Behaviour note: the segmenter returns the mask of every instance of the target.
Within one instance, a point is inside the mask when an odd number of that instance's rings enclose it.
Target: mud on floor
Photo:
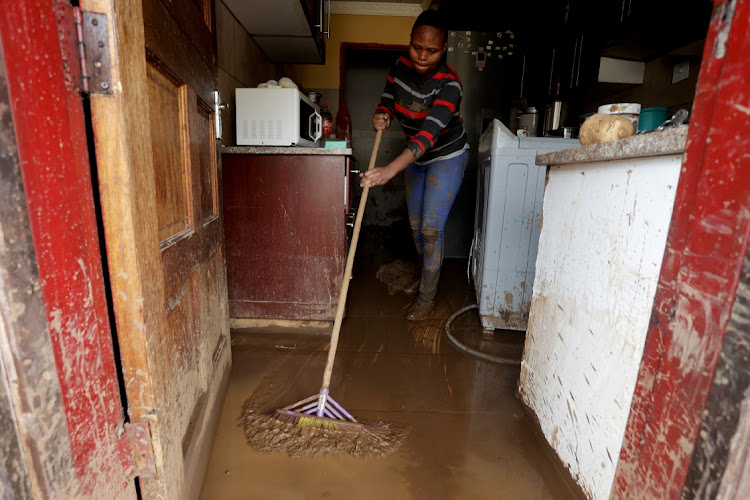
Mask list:
[[[291,457],[328,455],[333,454],[347,454],[361,458],[380,457],[386,456],[396,450],[404,440],[408,432],[406,427],[378,421],[360,421],[364,426],[362,432],[352,432],[340,430],[332,430],[315,427],[299,427],[293,423],[278,420],[271,414],[258,412],[253,407],[253,403],[251,399],[246,403],[240,418],[240,424],[243,428],[248,444],[257,451],[269,453],[282,452]]]
[[[399,292],[402,292],[406,286],[411,284],[417,277],[417,266],[415,262],[402,259],[398,259],[394,261],[380,266],[376,273],[376,278],[382,283],[386,284],[387,290],[390,295],[394,295]]]

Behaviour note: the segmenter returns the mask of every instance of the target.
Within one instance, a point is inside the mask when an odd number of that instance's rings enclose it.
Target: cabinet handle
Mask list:
[[[582,57],[582,50],[584,38],[584,35],[581,35],[579,47],[578,64],[576,71],[576,87],[580,86],[579,85],[579,78],[581,65]]]
[[[351,212],[346,216],[348,220],[346,223],[346,225],[353,228],[355,224],[356,214],[356,212]]]
[[[328,0],[327,24],[327,30],[322,33],[328,37],[326,38],[330,39],[330,28],[331,6],[331,0]],[[321,14],[321,25],[322,23],[322,12]],[[321,0],[321,5],[323,4],[323,0]]]
[[[577,60],[579,40],[576,38],[575,42],[574,51],[574,56],[571,68],[570,85],[571,90],[574,86],[575,74],[577,66]]]
[[[555,51],[554,47],[552,50],[552,55],[550,69],[550,74],[548,91],[548,95],[552,95],[552,84],[554,73]]]
[[[320,0],[319,7],[319,20],[318,24],[314,25],[315,28],[318,28],[322,33],[323,29],[323,8],[325,0]]]
[[[348,172],[351,174],[359,175],[362,172],[359,170],[353,169]]]

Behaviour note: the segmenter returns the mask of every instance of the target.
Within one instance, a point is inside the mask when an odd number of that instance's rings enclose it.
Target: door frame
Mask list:
[[[750,49],[750,0],[716,0],[706,40],[671,224],[642,359],[611,494],[612,498],[689,498],[695,493],[686,481],[696,451],[696,443],[707,411],[720,412],[719,406],[706,406],[722,350],[750,237],[750,138],[745,131],[750,127],[750,68],[746,55]],[[739,408],[743,395],[738,393],[736,402],[725,402]],[[738,484],[742,476],[727,479]]]
[[[119,452],[124,421],[107,304],[89,158],[84,105],[69,74],[65,72],[60,40],[63,36],[55,15],[72,15],[68,1],[9,2],[0,12],[0,30],[7,81],[8,107],[4,108],[2,132],[6,137],[11,156],[3,158],[2,167],[14,189],[3,201],[3,214],[20,214],[19,221],[2,221],[4,238],[17,246],[0,272],[17,272],[0,292],[8,296],[26,290],[23,303],[17,303],[3,341],[4,374],[12,392],[11,401],[25,461],[25,467],[34,497],[66,498],[77,496],[96,498],[135,498],[135,487]],[[14,260],[23,267],[12,268]]]

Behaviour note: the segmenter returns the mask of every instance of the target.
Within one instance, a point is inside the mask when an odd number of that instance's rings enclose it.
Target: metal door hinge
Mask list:
[[[118,440],[118,446],[120,459],[127,476],[125,479],[128,481],[136,477],[153,476],[156,474],[156,468],[149,426],[148,423],[140,422],[124,423],[124,431]]]
[[[67,88],[78,93],[89,93],[108,94],[112,93],[107,16],[103,14],[83,11],[78,7],[74,7],[65,1],[57,1],[56,11],[64,73]]]

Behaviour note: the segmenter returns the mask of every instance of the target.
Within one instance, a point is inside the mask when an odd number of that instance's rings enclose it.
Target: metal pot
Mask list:
[[[538,115],[537,111],[535,107],[526,107],[518,117],[518,128],[527,130],[529,136],[537,136],[538,122]]]

